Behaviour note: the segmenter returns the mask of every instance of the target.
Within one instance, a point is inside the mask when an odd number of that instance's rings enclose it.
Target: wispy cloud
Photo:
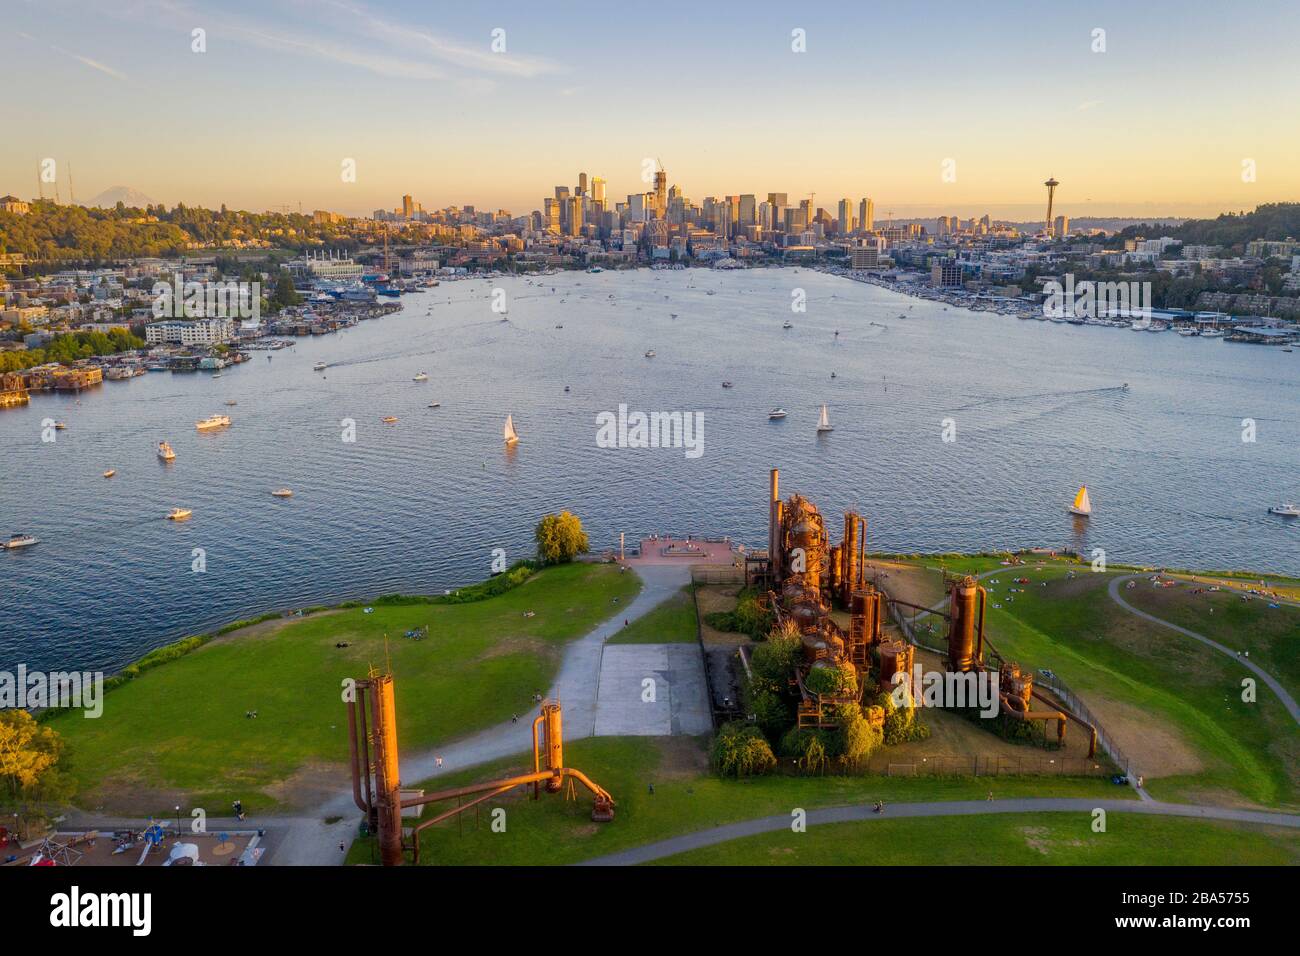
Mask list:
[[[524,78],[560,71],[562,67],[543,58],[491,52],[489,35],[479,45],[437,34],[418,25],[398,22],[382,17],[364,6],[347,0],[269,0],[258,15],[241,15],[222,8],[201,8],[179,0],[146,0],[118,10],[119,15],[154,24],[164,20],[179,30],[202,26],[208,31],[209,43],[220,43],[223,37],[283,52],[306,56],[367,71],[383,77],[413,80],[455,80],[484,88],[491,83],[482,75]]]
[[[122,72],[99,61],[52,44],[47,44],[50,50],[75,60],[88,67],[119,80],[127,81],[127,76]],[[15,34],[22,39],[38,43],[44,42],[25,32],[20,31]]]
[[[1103,104],[1103,101],[1099,100],[1088,100],[1081,103],[1076,107],[1077,111],[1087,111]]]

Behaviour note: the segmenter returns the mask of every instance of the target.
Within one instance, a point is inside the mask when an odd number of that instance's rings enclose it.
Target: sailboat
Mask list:
[[[829,432],[833,430],[833,426],[830,424],[827,404],[822,403],[819,420],[817,427],[817,432]]]
[[[1088,491],[1086,486],[1081,486],[1072,504],[1068,509],[1070,513],[1085,517],[1090,516],[1092,510]]]
[[[503,438],[506,445],[511,446],[519,442],[519,438],[515,430],[512,419],[512,415],[508,414],[503,430]]]

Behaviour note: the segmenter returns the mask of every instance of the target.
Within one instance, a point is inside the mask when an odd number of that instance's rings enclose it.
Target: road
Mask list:
[[[993,801],[946,801],[888,805],[883,814],[876,814],[871,803],[806,811],[806,822],[808,826],[849,822],[867,822],[891,819],[1047,812],[1073,812],[1089,815],[1098,807],[1109,813],[1119,812],[1230,821],[1295,828],[1300,828],[1300,816],[1286,814],[1215,807],[1128,800],[1095,800],[1072,798],[1019,798]],[[788,830],[792,822],[790,813],[754,819],[703,830],[593,859],[580,864],[586,866],[615,866],[639,864],[753,835]]]
[[[1279,682],[1248,658],[1210,638],[1176,624],[1166,621],[1139,609],[1128,603],[1122,596],[1120,590],[1121,584],[1130,580],[1149,578],[1150,574],[1128,574],[1115,577],[1109,583],[1108,588],[1110,597],[1125,610],[1145,620],[1175,631],[1210,647],[1231,658],[1258,676],[1274,693],[1287,709],[1294,720],[1300,724],[1300,711],[1295,700]]]

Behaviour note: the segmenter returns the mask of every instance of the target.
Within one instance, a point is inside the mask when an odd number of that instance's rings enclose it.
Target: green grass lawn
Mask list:
[[[684,643],[694,642],[697,638],[695,605],[689,584],[643,616],[620,630],[607,640],[607,644],[639,644]]]
[[[577,563],[546,569],[503,595],[465,604],[376,604],[369,615],[359,607],[315,614],[299,620],[272,622],[216,640],[185,656],[151,670],[106,695],[102,718],[88,721],[77,714],[59,715],[50,722],[68,743],[65,765],[77,780],[81,805],[143,813],[169,809],[174,802],[225,810],[236,796],[250,809],[261,813],[293,803],[295,789],[346,785],[347,726],[340,682],[391,662],[396,687],[399,741],[404,751],[418,750],[490,725],[530,707],[533,693],[547,690],[558,667],[562,646],[623,609],[640,587],[639,579],[610,565]],[[404,631],[427,626],[429,636],[417,642],[403,637]]]
[[[888,819],[810,826],[803,834],[784,831],[747,837],[664,858],[652,865],[871,865],[1147,865],[1204,866],[1258,865],[1293,866],[1300,862],[1300,834],[1295,830],[1180,818],[1144,816],[1110,811],[1105,833],[1093,833],[1089,814],[1060,812],[971,817]]]
[[[1241,679],[1249,674],[1239,663],[1195,641],[1130,614],[1111,601],[1105,589],[1112,574],[1076,570],[1074,580],[1067,580],[1065,567],[1011,569],[989,586],[988,635],[1001,654],[1033,669],[1050,668],[1087,701],[1107,700],[1121,703],[1170,727],[1205,763],[1200,773],[1147,779],[1148,790],[1160,799],[1207,799],[1214,793],[1266,806],[1294,807],[1300,798],[1296,785],[1297,739],[1294,722],[1267,688],[1261,688],[1255,704],[1240,701]],[[1006,589],[1021,575],[1032,581],[1009,602]],[[1141,588],[1123,591],[1126,598]]]
[[[1244,599],[1241,594],[1224,591],[1191,594],[1193,586],[1181,581],[1177,587],[1157,588],[1141,579],[1135,589],[1122,589],[1121,594],[1128,603],[1148,613],[1206,636],[1236,651],[1248,652],[1252,661],[1276,678],[1294,695],[1300,692],[1300,608],[1283,604],[1271,609],[1269,600],[1254,596]]]
[[[1011,796],[1129,798],[1133,791],[1096,778],[1044,777],[884,777],[880,776],[762,777],[742,782],[717,778],[707,769],[702,742],[689,738],[591,738],[565,745],[565,761],[611,792],[616,800],[616,819],[609,824],[595,824],[590,820],[591,800],[580,787],[576,802],[543,792],[541,801],[531,800],[531,790],[516,789],[469,812],[422,833],[421,863],[432,865],[520,865],[567,864],[721,824],[808,808],[868,802],[983,799],[991,788],[999,798]],[[430,791],[507,776],[523,768],[522,758],[436,779],[421,786]],[[359,839],[347,858],[352,863],[370,862],[373,845],[370,839]],[[506,808],[506,832],[493,833],[489,825],[492,807]]]

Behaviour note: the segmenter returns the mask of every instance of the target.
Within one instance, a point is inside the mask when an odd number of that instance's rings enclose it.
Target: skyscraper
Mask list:
[[[586,172],[580,172],[578,180],[577,193],[578,196],[583,196],[587,195],[587,191],[588,181]]]
[[[838,230],[841,235],[847,235],[852,232],[853,227],[852,210],[852,204],[851,200],[847,198],[842,198],[838,205]]]
[[[402,208],[404,218],[409,219],[413,218],[414,208],[413,197],[408,194],[402,197]]]
[[[663,218],[666,212],[667,204],[667,186],[666,171],[661,167],[656,172],[654,178],[654,211],[656,217]]]
[[[568,235],[573,236],[577,236],[581,234],[583,220],[582,197],[578,196],[573,196],[568,198],[567,202],[568,208]]]
[[[601,177],[594,177],[591,182],[592,196],[593,201],[603,205],[606,197],[606,180]]]
[[[751,194],[742,194],[739,198],[739,222],[743,225],[754,225],[757,221],[756,216],[757,212],[755,195]]]
[[[866,232],[874,230],[874,202],[869,198],[865,198],[860,201],[858,221],[860,230]]]

